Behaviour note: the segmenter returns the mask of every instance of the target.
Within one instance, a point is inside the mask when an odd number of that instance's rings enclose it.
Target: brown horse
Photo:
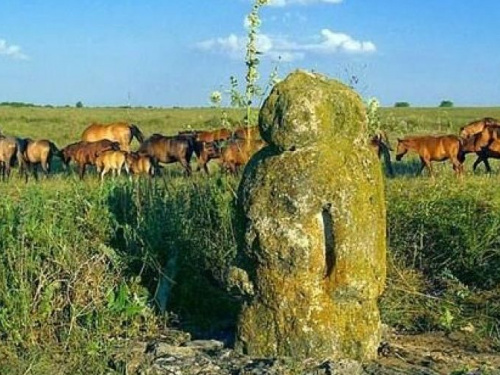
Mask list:
[[[95,165],[97,157],[104,151],[113,150],[117,151],[120,150],[120,145],[118,142],[114,142],[106,139],[94,142],[79,142],[78,147],[72,147],[72,151],[65,155],[69,154],[71,159],[75,161],[78,166],[80,179],[83,179],[87,165]],[[63,156],[65,153],[63,149]]]
[[[238,140],[231,140],[221,151],[222,167],[230,171],[231,173],[236,174],[241,166],[245,165],[255,152],[256,152],[266,145],[265,141],[259,140]]]
[[[258,126],[253,126],[249,127],[243,126],[235,129],[232,135],[234,137],[232,138],[241,139],[247,139],[256,140],[260,138],[260,134]]]
[[[154,160],[155,168],[159,173],[159,167],[158,162],[167,164],[169,163],[180,162],[188,176],[192,173],[190,162],[194,149],[193,137],[181,136],[166,137],[160,134],[154,134],[142,143],[138,151],[140,153],[148,155]]]
[[[462,138],[467,138],[471,136],[479,133],[483,131],[485,127],[500,128],[500,124],[496,119],[489,117],[482,118],[484,119],[474,121],[460,128],[460,133],[459,133]]]
[[[18,139],[13,137],[0,135],[0,172],[2,176],[2,181],[10,177],[11,166],[12,168],[17,157],[17,159],[19,164],[22,165],[22,156],[20,152],[20,145]]]
[[[144,138],[142,133],[136,125],[123,122],[116,122],[118,123],[103,124],[93,123],[86,128],[82,134],[81,141],[93,142],[105,139],[118,142],[120,144],[120,148],[125,151],[129,151],[131,142],[133,137],[137,139],[139,143],[143,142]]]
[[[467,138],[462,141],[462,148],[464,155],[470,153],[476,153],[477,158],[473,165],[474,172],[481,162],[485,163],[486,172],[491,173],[491,168],[488,161],[488,158],[500,158],[500,139],[495,128],[484,127],[482,131]]]
[[[460,176],[463,172],[463,165],[464,157],[461,147],[461,139],[454,135],[445,135],[443,136],[428,136],[410,137],[403,139],[398,139],[398,143],[396,153],[396,160],[400,161],[405,154],[409,151],[413,151],[419,154],[421,162],[421,167],[417,174],[420,175],[426,166],[431,176],[434,176],[431,164],[431,161],[443,161],[449,158],[452,163],[454,171]]]
[[[26,144],[23,153],[24,162],[28,169],[32,171],[34,176],[38,181],[38,176],[37,169],[40,165],[46,176],[49,174],[53,157],[56,156],[60,157],[61,153],[54,143],[46,139],[38,140],[25,139]],[[26,182],[28,179],[28,170],[25,174]]]
[[[154,162],[152,158],[148,155],[135,152],[131,152],[126,154],[126,161],[128,165],[130,172],[135,175],[139,175],[143,174],[151,176],[150,177],[154,175]]]
[[[73,159],[76,152],[80,146],[86,142],[80,141],[68,145],[61,149],[61,157],[63,164],[64,169],[68,169],[67,168],[71,160]]]

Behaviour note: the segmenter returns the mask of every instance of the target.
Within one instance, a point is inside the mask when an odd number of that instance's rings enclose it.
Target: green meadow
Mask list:
[[[241,302],[224,291],[224,277],[236,254],[236,237],[232,227],[235,198],[239,177],[225,175],[212,161],[211,176],[196,173],[190,178],[183,177],[181,167],[176,165],[166,166],[164,177],[151,179],[110,178],[101,183],[94,173],[81,182],[75,173],[63,173],[57,164],[53,176],[26,183],[14,171],[10,181],[0,183],[0,354],[1,374],[43,373],[62,368],[68,373],[98,373],[109,371],[109,361],[132,340],[152,337],[176,323],[196,337],[217,337],[230,334]],[[467,329],[473,342],[500,350],[500,179],[498,162],[492,161],[493,173],[488,175],[481,170],[474,175],[470,167],[475,155],[468,155],[465,179],[456,179],[449,162],[436,164],[436,179],[414,175],[418,167],[417,159],[408,156],[400,162],[394,162],[395,177],[385,179],[388,238],[388,277],[386,290],[380,301],[383,323],[401,331],[415,333],[434,331],[452,332]],[[4,134],[52,140],[60,147],[78,140],[85,127],[92,122],[128,121],[138,125],[146,137],[154,133],[173,134],[185,129],[208,129],[220,127],[222,110],[218,108],[22,108],[0,107],[0,128]],[[500,108],[382,108],[381,112],[382,126],[387,132],[394,148],[398,137],[421,134],[458,134],[458,129],[469,122],[486,116],[500,118]],[[227,109],[228,118],[235,123],[242,120],[244,111]]]

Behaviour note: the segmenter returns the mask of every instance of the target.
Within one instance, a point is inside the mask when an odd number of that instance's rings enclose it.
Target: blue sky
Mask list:
[[[229,76],[234,75],[244,84],[244,49],[246,33],[244,21],[252,6],[251,0],[78,0],[3,0],[0,4],[0,101],[21,101],[41,104],[72,105],[81,100],[85,105],[107,105],[198,106],[209,106],[209,94],[215,90],[223,91],[229,88]],[[436,0],[274,0],[274,5],[262,8],[259,47],[264,52],[260,69],[263,85],[276,63],[282,77],[296,68],[312,69],[347,82],[352,75],[358,78],[357,89],[365,98],[376,96],[384,105],[391,106],[397,101],[407,101],[416,106],[436,106],[443,99],[453,100],[457,106],[500,105],[500,33],[497,26],[500,13],[500,2],[493,0],[470,1]]]

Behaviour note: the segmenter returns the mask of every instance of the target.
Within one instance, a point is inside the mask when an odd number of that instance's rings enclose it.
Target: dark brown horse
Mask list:
[[[500,123],[495,119],[490,117],[486,117],[480,120],[476,120],[460,128],[460,136],[464,139],[479,133],[483,131],[485,127],[500,128]]]
[[[82,141],[93,142],[105,139],[118,142],[120,144],[120,148],[124,151],[129,151],[131,142],[133,137],[137,139],[139,143],[143,142],[144,138],[142,133],[136,125],[123,122],[119,122],[115,123],[104,124],[94,123],[87,127],[82,134]]]
[[[158,162],[165,163],[165,164],[177,162],[181,163],[188,177],[192,172],[190,162],[194,149],[194,145],[193,138],[185,136],[172,136],[168,137],[160,134],[153,134],[150,138],[146,139],[141,145],[138,151],[140,153],[148,155],[153,159],[156,171],[159,172],[159,167]]]
[[[26,144],[23,151],[23,158],[27,169],[31,170],[35,178],[38,179],[37,169],[40,165],[46,176],[49,174],[53,157],[56,156],[61,157],[61,153],[54,143],[46,139],[38,140],[25,139]],[[25,174],[26,182],[28,179],[28,170]]]
[[[369,143],[371,147],[375,150],[377,154],[379,159],[384,158],[384,163],[386,167],[387,171],[390,176],[394,175],[392,166],[391,159],[390,151],[392,151],[387,134],[382,131],[371,137]]]
[[[421,162],[421,167],[417,175],[421,174],[426,166],[431,176],[434,176],[432,168],[431,161],[443,161],[449,158],[457,175],[463,174],[463,164],[464,158],[462,150],[462,142],[460,138],[454,135],[444,135],[442,136],[426,136],[410,137],[403,139],[398,139],[398,143],[396,153],[396,160],[400,161],[405,154],[409,151],[415,152],[419,155]]]

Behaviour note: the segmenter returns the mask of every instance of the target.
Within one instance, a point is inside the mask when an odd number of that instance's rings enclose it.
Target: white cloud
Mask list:
[[[376,47],[374,43],[370,41],[359,41],[344,33],[340,33],[334,32],[328,29],[324,29],[320,31],[322,39],[319,43],[303,45],[302,48],[309,50],[328,54],[340,51],[355,53],[367,53],[376,51]]]
[[[365,53],[372,53],[376,51],[376,47],[373,42],[356,40],[348,34],[335,32],[328,29],[323,29],[320,34],[309,40],[318,40],[314,43],[308,43],[292,41],[287,36],[272,36],[265,34],[258,34],[257,44],[257,48],[263,55],[275,61],[279,59],[288,62],[304,59],[307,54],[332,54],[341,52],[354,54]],[[228,37],[222,38],[216,38],[204,41],[197,44],[199,49],[228,55],[231,59],[244,59],[245,53],[247,38],[243,36],[238,36],[231,33]]]
[[[278,7],[282,7],[293,4],[306,5],[308,5],[316,3],[323,3],[338,4],[342,2],[344,0],[272,0],[267,4],[270,6]]]
[[[16,45],[9,45],[5,40],[1,39],[0,40],[0,55],[2,55],[15,59],[19,59],[24,60],[28,59],[28,56],[24,54],[21,50],[21,47],[20,47]]]

